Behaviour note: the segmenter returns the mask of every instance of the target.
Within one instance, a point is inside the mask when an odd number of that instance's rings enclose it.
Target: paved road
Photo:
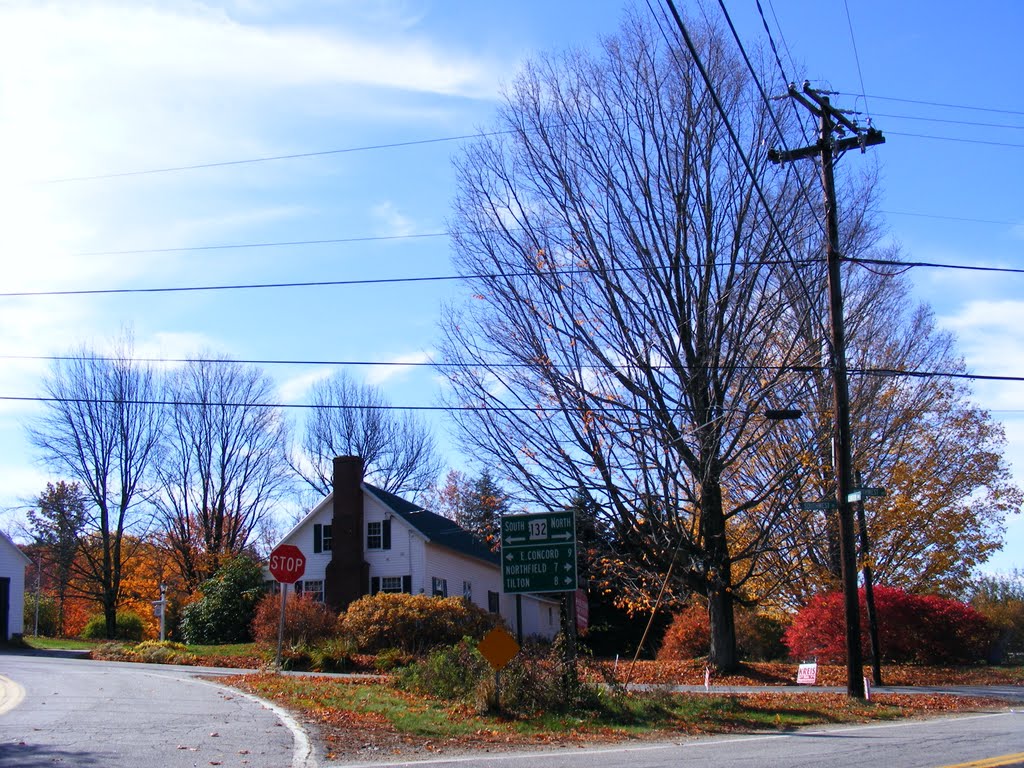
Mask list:
[[[219,672],[211,669],[50,658],[0,653],[0,768],[38,768],[59,765],[87,768],[172,768],[217,765],[251,768],[314,768],[316,761],[305,733],[286,713],[246,695],[197,679]],[[717,768],[851,766],[898,768],[938,768],[1011,755],[984,766],[1024,766],[1024,712],[1010,710],[1002,713],[855,727],[818,728],[783,734],[678,741],[601,749],[564,749],[553,753],[521,752],[390,763],[323,763],[323,768],[360,765],[505,768],[660,768],[713,765]],[[1016,705],[1024,700],[1024,688],[1009,686],[998,689],[955,690],[976,695],[1002,694]]]
[[[785,734],[699,739],[654,744],[648,743],[602,749],[565,749],[549,752],[520,752],[502,755],[484,754],[454,759],[377,763],[339,762],[324,764],[322,768],[384,768],[404,766],[415,768],[602,768],[768,768],[942,768],[950,766],[980,768],[1024,766],[1024,712],[999,713],[853,727],[814,728]]]
[[[258,700],[198,679],[198,672],[154,665],[135,665],[1,654],[0,663],[0,763],[3,768],[35,768],[58,766],[117,768],[188,768],[217,765],[251,768],[301,768],[312,764],[305,734],[290,717]]]

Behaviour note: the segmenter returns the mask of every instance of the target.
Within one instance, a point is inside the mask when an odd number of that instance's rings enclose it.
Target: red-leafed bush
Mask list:
[[[783,658],[786,654],[786,647],[782,640],[786,625],[777,619],[749,608],[737,607],[734,612],[736,633],[737,651],[742,658],[753,661],[764,661]],[[708,656],[710,643],[710,626],[706,605],[694,603],[676,615],[665,634],[657,655],[658,660],[682,660]]]
[[[285,624],[283,636],[283,642],[289,645],[299,646],[332,636],[335,632],[336,616],[329,608],[305,595],[288,595],[285,605]],[[253,638],[258,642],[276,644],[280,625],[280,594],[269,594],[260,599],[252,625]]]
[[[883,661],[896,663],[939,664],[973,663],[984,660],[991,640],[991,626],[982,614],[964,603],[932,595],[914,595],[899,589],[876,587],[874,593],[878,621],[880,653]],[[785,634],[785,641],[793,658],[804,659],[815,657],[822,662],[843,663],[846,659],[844,602],[842,592],[817,595],[797,616]],[[861,644],[866,659],[870,648],[864,593],[861,589]]]

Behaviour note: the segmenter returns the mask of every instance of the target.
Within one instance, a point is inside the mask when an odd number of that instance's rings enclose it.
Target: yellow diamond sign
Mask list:
[[[487,633],[479,643],[478,650],[496,671],[503,669],[520,650],[520,646],[508,631],[499,627]]]

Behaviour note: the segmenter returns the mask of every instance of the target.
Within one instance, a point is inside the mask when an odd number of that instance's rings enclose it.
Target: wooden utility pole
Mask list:
[[[849,394],[846,362],[838,220],[834,181],[834,158],[847,149],[858,147],[863,151],[868,146],[885,142],[881,133],[873,128],[863,131],[831,105],[827,96],[813,89],[805,82],[801,93],[792,83],[789,88],[789,95],[818,117],[820,125],[818,142],[814,145],[790,151],[769,151],[769,160],[779,163],[816,156],[820,157],[826,216],[827,262],[831,334],[831,360],[835,422],[833,446],[833,456],[836,475],[836,497],[839,519],[840,547],[846,623],[847,691],[849,696],[863,699],[865,695],[862,653],[860,643],[860,617],[857,584],[856,540],[850,495],[853,489]],[[852,136],[836,139],[833,134],[851,132]]]

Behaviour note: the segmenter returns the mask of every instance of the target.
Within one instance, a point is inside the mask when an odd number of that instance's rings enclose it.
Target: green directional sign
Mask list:
[[[575,519],[572,511],[506,516],[501,518],[501,552],[503,587],[505,593],[533,593],[573,591],[577,589]]]

